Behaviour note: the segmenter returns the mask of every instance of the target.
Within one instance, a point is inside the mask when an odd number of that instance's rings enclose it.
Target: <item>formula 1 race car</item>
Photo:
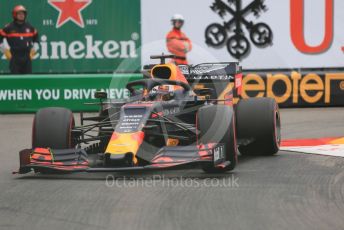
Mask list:
[[[241,99],[241,90],[242,70],[238,63],[207,63],[194,66],[190,65],[177,66],[171,63],[165,64],[165,58],[179,58],[171,55],[152,56],[152,59],[160,59],[160,64],[145,66],[143,79],[128,83],[126,87],[131,95],[129,99],[122,101],[108,100],[106,92],[97,92],[95,97],[99,99],[100,113],[96,116],[86,116],[81,113],[81,125],[76,127],[72,111],[64,108],[45,108],[38,111],[34,117],[32,136],[32,148],[20,151],[20,168],[18,173],[23,174],[31,171],[45,173],[94,172],[113,172],[155,169],[168,169],[198,167],[209,173],[221,173],[235,169],[238,151],[245,156],[272,155],[278,152],[281,139],[279,110],[275,100],[270,98],[261,98]]]

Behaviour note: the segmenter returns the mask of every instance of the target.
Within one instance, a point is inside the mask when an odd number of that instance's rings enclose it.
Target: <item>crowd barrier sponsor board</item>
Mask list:
[[[105,75],[59,75],[17,76],[0,76],[0,113],[30,113],[35,112],[39,109],[45,107],[65,107],[75,111],[96,111],[100,108],[96,106],[85,105],[85,103],[100,101],[94,98],[94,93],[99,90],[106,91],[110,99],[124,99],[129,97],[129,93],[125,86],[128,82],[139,79],[142,76],[138,74],[107,74]]]
[[[84,105],[84,103],[91,102],[95,102],[94,93],[98,90],[106,91],[110,99],[123,99],[129,97],[129,93],[125,86],[128,82],[142,78],[141,74],[105,74],[101,75],[59,75],[17,76],[0,76],[0,113],[29,113],[37,111],[38,108],[53,106],[66,107],[76,111],[97,111],[99,107],[95,106]],[[287,72],[249,72],[245,73],[243,79],[242,98],[259,97],[271,97],[276,99],[280,107],[307,107],[330,106],[344,106],[344,72],[330,72],[291,71]],[[233,87],[233,82],[227,86],[220,87],[224,90],[223,95]]]

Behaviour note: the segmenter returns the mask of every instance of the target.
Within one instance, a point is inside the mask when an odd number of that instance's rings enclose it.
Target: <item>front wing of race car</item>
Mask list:
[[[121,167],[111,168],[113,167],[106,167],[100,168],[91,166],[88,159],[87,154],[83,149],[75,149],[57,150],[46,148],[25,149],[20,152],[20,166],[19,171],[14,173],[24,174],[32,171],[52,174],[59,173],[88,172],[118,172],[129,171],[156,170],[179,169],[186,167],[197,167],[203,164],[214,164],[215,167],[224,168],[230,164],[225,158],[225,145],[221,144],[212,143],[204,145],[184,146],[168,147],[164,147],[159,150],[156,155],[149,164],[143,166]]]

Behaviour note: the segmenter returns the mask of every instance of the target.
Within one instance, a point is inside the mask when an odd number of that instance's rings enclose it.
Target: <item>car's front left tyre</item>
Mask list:
[[[237,149],[235,133],[235,122],[233,108],[225,105],[211,105],[200,108],[197,115],[197,128],[199,132],[198,135],[198,144],[216,143],[225,144],[225,151],[226,161],[230,163],[226,167],[222,168],[215,167],[214,163],[208,163],[203,166],[203,170],[208,173],[222,173],[233,170],[237,163]]]

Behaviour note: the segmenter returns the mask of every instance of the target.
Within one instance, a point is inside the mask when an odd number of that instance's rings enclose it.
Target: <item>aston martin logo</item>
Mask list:
[[[81,13],[84,9],[92,3],[92,0],[48,0],[48,3],[52,6],[57,10],[59,11],[59,14],[58,19],[56,24],[56,28],[60,28],[62,26],[66,23],[70,21],[74,22],[77,25],[82,28],[84,28],[85,24]]]
[[[267,10],[263,0],[255,0],[246,6],[242,7],[242,0],[227,0],[227,4],[224,0],[214,0],[214,3],[209,7],[225,21],[222,24],[214,23],[208,26],[205,33],[206,39],[206,43],[210,46],[219,48],[226,43],[227,49],[231,56],[240,60],[248,55],[251,47],[249,40],[246,36],[244,27],[249,34],[249,37],[252,43],[258,47],[264,48],[265,47],[272,44],[272,32],[269,26],[264,23],[255,23],[246,19],[246,15],[253,14],[258,18],[262,12]],[[224,20],[227,15],[233,17],[228,20]],[[228,38],[228,34],[233,34],[232,36]]]

